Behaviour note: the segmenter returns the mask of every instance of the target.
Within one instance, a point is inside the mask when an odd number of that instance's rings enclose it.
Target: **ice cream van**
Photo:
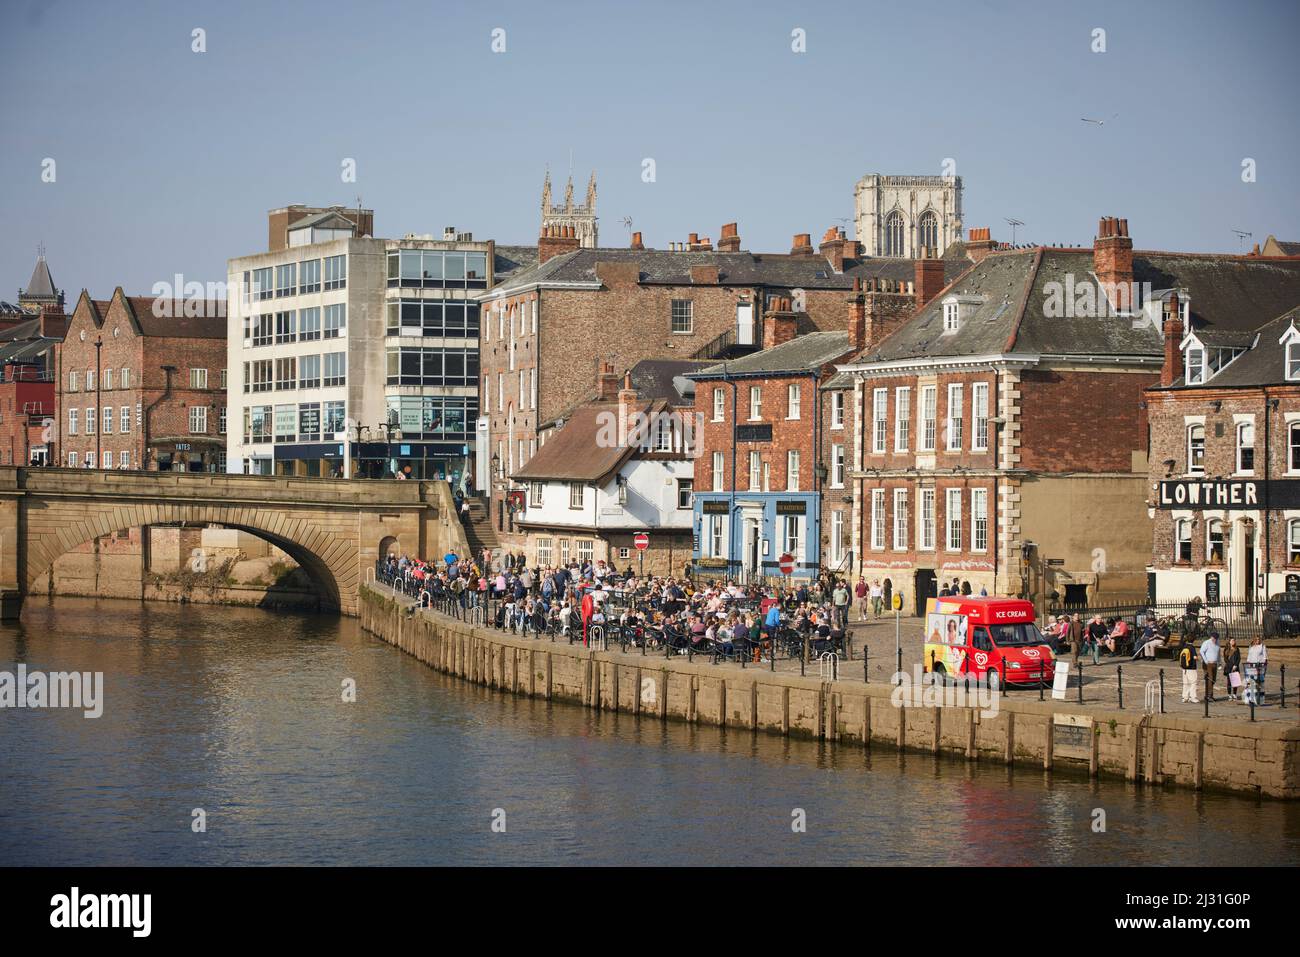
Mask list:
[[[1004,686],[1050,684],[1053,676],[1054,662],[1050,647],[1036,626],[1034,606],[1027,600],[998,597],[952,596],[927,600],[925,623],[926,633],[923,655],[923,670],[951,679],[970,678],[993,687]]]

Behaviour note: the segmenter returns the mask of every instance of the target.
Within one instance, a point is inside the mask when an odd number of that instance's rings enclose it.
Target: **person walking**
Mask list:
[[[1241,668],[1241,653],[1234,638],[1230,637],[1227,646],[1222,655],[1223,672],[1228,689],[1228,701],[1242,701],[1238,690],[1242,685]]]
[[[1200,703],[1197,696],[1198,656],[1196,649],[1190,645],[1184,645],[1179,654],[1179,665],[1182,672],[1182,692],[1181,701],[1188,703]]]
[[[854,593],[858,607],[858,618],[859,622],[865,621],[867,617],[867,612],[870,590],[865,580],[864,576],[860,575],[854,589]]]
[[[850,593],[845,582],[838,580],[832,593],[835,617],[838,627],[842,630],[847,628],[850,602],[851,600]]]
[[[1066,634],[1071,645],[1072,667],[1077,670],[1082,649],[1084,630],[1080,615],[1077,611],[1070,619]]]
[[[1212,630],[1200,646],[1199,654],[1202,664],[1206,681],[1207,701],[1215,702],[1215,688],[1221,656],[1221,650],[1218,643],[1218,636]]]
[[[874,579],[871,585],[870,592],[870,598],[875,619],[879,619],[881,615],[883,602],[883,591],[879,579]]]

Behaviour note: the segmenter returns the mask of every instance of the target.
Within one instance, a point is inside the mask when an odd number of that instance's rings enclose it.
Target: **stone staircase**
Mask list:
[[[471,497],[468,519],[462,523],[473,556],[477,558],[481,556],[484,549],[490,549],[495,553],[499,551],[501,546],[494,526],[491,520],[491,515],[486,501],[480,498]]]

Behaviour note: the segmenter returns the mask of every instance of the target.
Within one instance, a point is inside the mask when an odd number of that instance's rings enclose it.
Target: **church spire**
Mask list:
[[[548,212],[551,204],[551,184],[548,167],[546,170],[545,175],[542,193],[542,209],[544,215]]]
[[[587,195],[586,204],[589,211],[594,213],[594,209],[596,201],[596,176],[593,169],[587,189]]]
[[[566,187],[565,194],[565,205],[564,207],[566,212],[572,212],[573,206],[573,187],[572,174],[570,174]]]

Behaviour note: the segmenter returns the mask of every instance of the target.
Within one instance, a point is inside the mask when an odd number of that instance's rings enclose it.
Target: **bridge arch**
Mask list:
[[[283,550],[303,569],[318,590],[321,611],[344,611],[343,588],[353,587],[356,576],[357,539],[336,527],[325,530],[315,516],[235,506],[160,502],[145,504],[119,505],[84,503],[72,510],[60,503],[35,502],[28,506],[26,516],[28,539],[25,588],[27,595],[40,591],[39,582],[51,573],[55,560],[82,544],[107,535],[121,528],[176,525],[199,526],[217,525],[250,533]]]

